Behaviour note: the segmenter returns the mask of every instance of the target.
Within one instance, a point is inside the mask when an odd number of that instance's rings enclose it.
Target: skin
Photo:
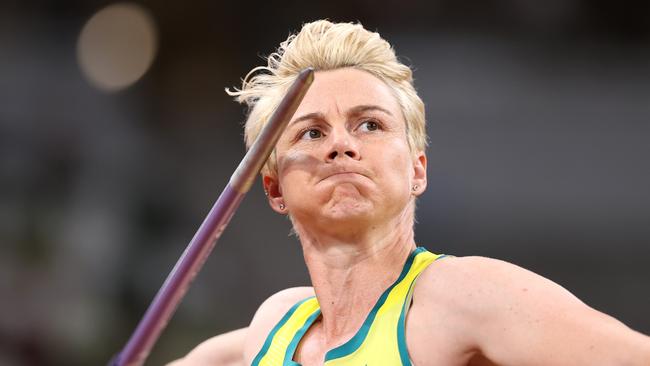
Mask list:
[[[317,72],[315,81],[277,145],[278,173],[264,175],[263,181],[272,209],[281,214],[289,214],[300,240],[313,286],[288,289],[275,294],[262,304],[249,327],[208,340],[173,366],[212,364],[219,365],[250,365],[272,328],[296,301],[317,294],[323,316],[306,332],[293,359],[305,366],[322,365],[326,351],[345,342],[355,334],[379,296],[398,276],[407,257],[416,247],[413,232],[415,198],[426,189],[426,157],[422,151],[412,151],[408,145],[404,120],[397,102],[386,83],[363,71],[345,68]],[[650,365],[650,338],[632,330],[616,320],[589,307],[555,283],[512,264],[484,257],[464,257],[439,260],[425,269],[415,285],[412,305],[406,319],[406,336],[409,355],[416,366],[449,365]]]

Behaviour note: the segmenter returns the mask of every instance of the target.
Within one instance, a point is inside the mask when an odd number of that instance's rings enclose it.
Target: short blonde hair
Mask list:
[[[414,88],[411,69],[398,60],[391,45],[377,34],[364,29],[361,24],[345,23],[335,23],[325,20],[319,20],[304,25],[298,34],[291,34],[287,40],[281,43],[277,51],[269,56],[267,66],[260,66],[251,70],[242,81],[242,87],[233,91],[226,89],[227,94],[235,97],[235,100],[248,106],[249,111],[245,126],[245,136],[246,146],[250,147],[272,114],[298,73],[305,68],[312,67],[317,71],[331,70],[349,67],[368,72],[386,83],[395,95],[405,119],[407,139],[410,149],[415,152],[423,151],[427,145],[424,104]],[[277,163],[274,154],[263,168],[263,173],[277,172]]]

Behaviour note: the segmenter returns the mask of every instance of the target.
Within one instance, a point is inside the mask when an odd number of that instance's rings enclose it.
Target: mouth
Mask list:
[[[365,174],[355,171],[336,171],[325,175],[320,181],[323,181],[329,179],[343,179],[350,178],[354,179],[359,178],[369,178]]]
[[[344,172],[340,173],[336,173],[329,176],[324,179],[335,178],[341,178],[350,177],[361,176],[363,175],[353,172]]]

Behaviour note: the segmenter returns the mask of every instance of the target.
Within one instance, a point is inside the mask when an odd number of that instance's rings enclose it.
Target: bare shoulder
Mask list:
[[[258,309],[250,325],[244,349],[244,357],[247,364],[250,364],[263,345],[268,335],[276,324],[278,323],[291,307],[301,300],[315,295],[314,291],[312,287],[295,287],[280,291],[266,299]]]
[[[554,365],[598,364],[593,360],[609,360],[600,364],[647,364],[650,345],[648,337],[633,331],[617,320],[588,306],[561,286],[548,279],[516,265],[504,261],[482,257],[451,257],[434,262],[423,271],[414,288],[413,304],[408,316],[418,324],[416,341],[429,339],[442,329],[446,331],[445,338],[454,339],[458,352],[470,357],[476,355],[487,358],[497,364],[537,364]],[[413,341],[413,351],[418,355],[426,355],[426,342]],[[615,349],[627,351],[614,354],[610,351],[613,344]],[[552,354],[546,351],[554,350]]]
[[[415,288],[416,294],[423,298],[428,298],[427,294],[435,294],[436,298],[451,300],[460,296],[460,300],[467,300],[467,296],[480,296],[482,301],[486,301],[492,298],[505,300],[501,296],[509,293],[513,295],[543,293],[554,297],[548,301],[557,300],[557,296],[571,302],[581,302],[568,291],[557,284],[533,272],[511,263],[497,259],[475,256],[467,257],[450,257],[439,260],[428,266],[421,274]]]
[[[468,327],[475,322],[477,317],[504,315],[503,309],[511,309],[516,312],[518,307],[525,307],[533,309],[548,309],[548,306],[559,308],[574,307],[583,309],[587,306],[567,290],[552,281],[519,266],[500,260],[485,257],[472,256],[468,257],[452,257],[439,260],[428,266],[422,273],[415,286],[414,299],[436,307],[438,311],[451,310],[468,321]]]
[[[457,333],[448,335],[458,340],[459,352],[470,353],[482,347],[483,335],[494,331],[494,327],[508,326],[512,314],[535,314],[534,318],[539,319],[542,310],[550,308],[545,305],[568,307],[585,306],[577,298],[557,284],[519,266],[500,260],[485,257],[472,256],[468,257],[448,257],[435,261],[424,270],[415,284],[412,307],[409,317],[424,325],[429,325],[428,329],[450,329]],[[554,315],[544,311],[545,317]],[[428,334],[421,334],[425,337],[432,336]]]
[[[253,359],[263,344],[268,333],[289,309],[297,302],[302,299],[313,296],[314,292],[311,287],[298,287],[284,290],[272,295],[260,306],[248,328],[243,328],[215,336],[203,342],[196,347],[186,356],[169,364],[171,366],[213,365],[232,366],[250,365]]]

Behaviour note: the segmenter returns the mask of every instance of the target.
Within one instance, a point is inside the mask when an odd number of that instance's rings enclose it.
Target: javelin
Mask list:
[[[256,140],[242,160],[217,200],[165,281],[125,346],[109,363],[110,366],[139,366],[143,364],[152,348],[185,294],[190,284],[203,265],[245,195],[249,190],[260,171],[314,79],[314,68],[308,68],[301,71]]]

